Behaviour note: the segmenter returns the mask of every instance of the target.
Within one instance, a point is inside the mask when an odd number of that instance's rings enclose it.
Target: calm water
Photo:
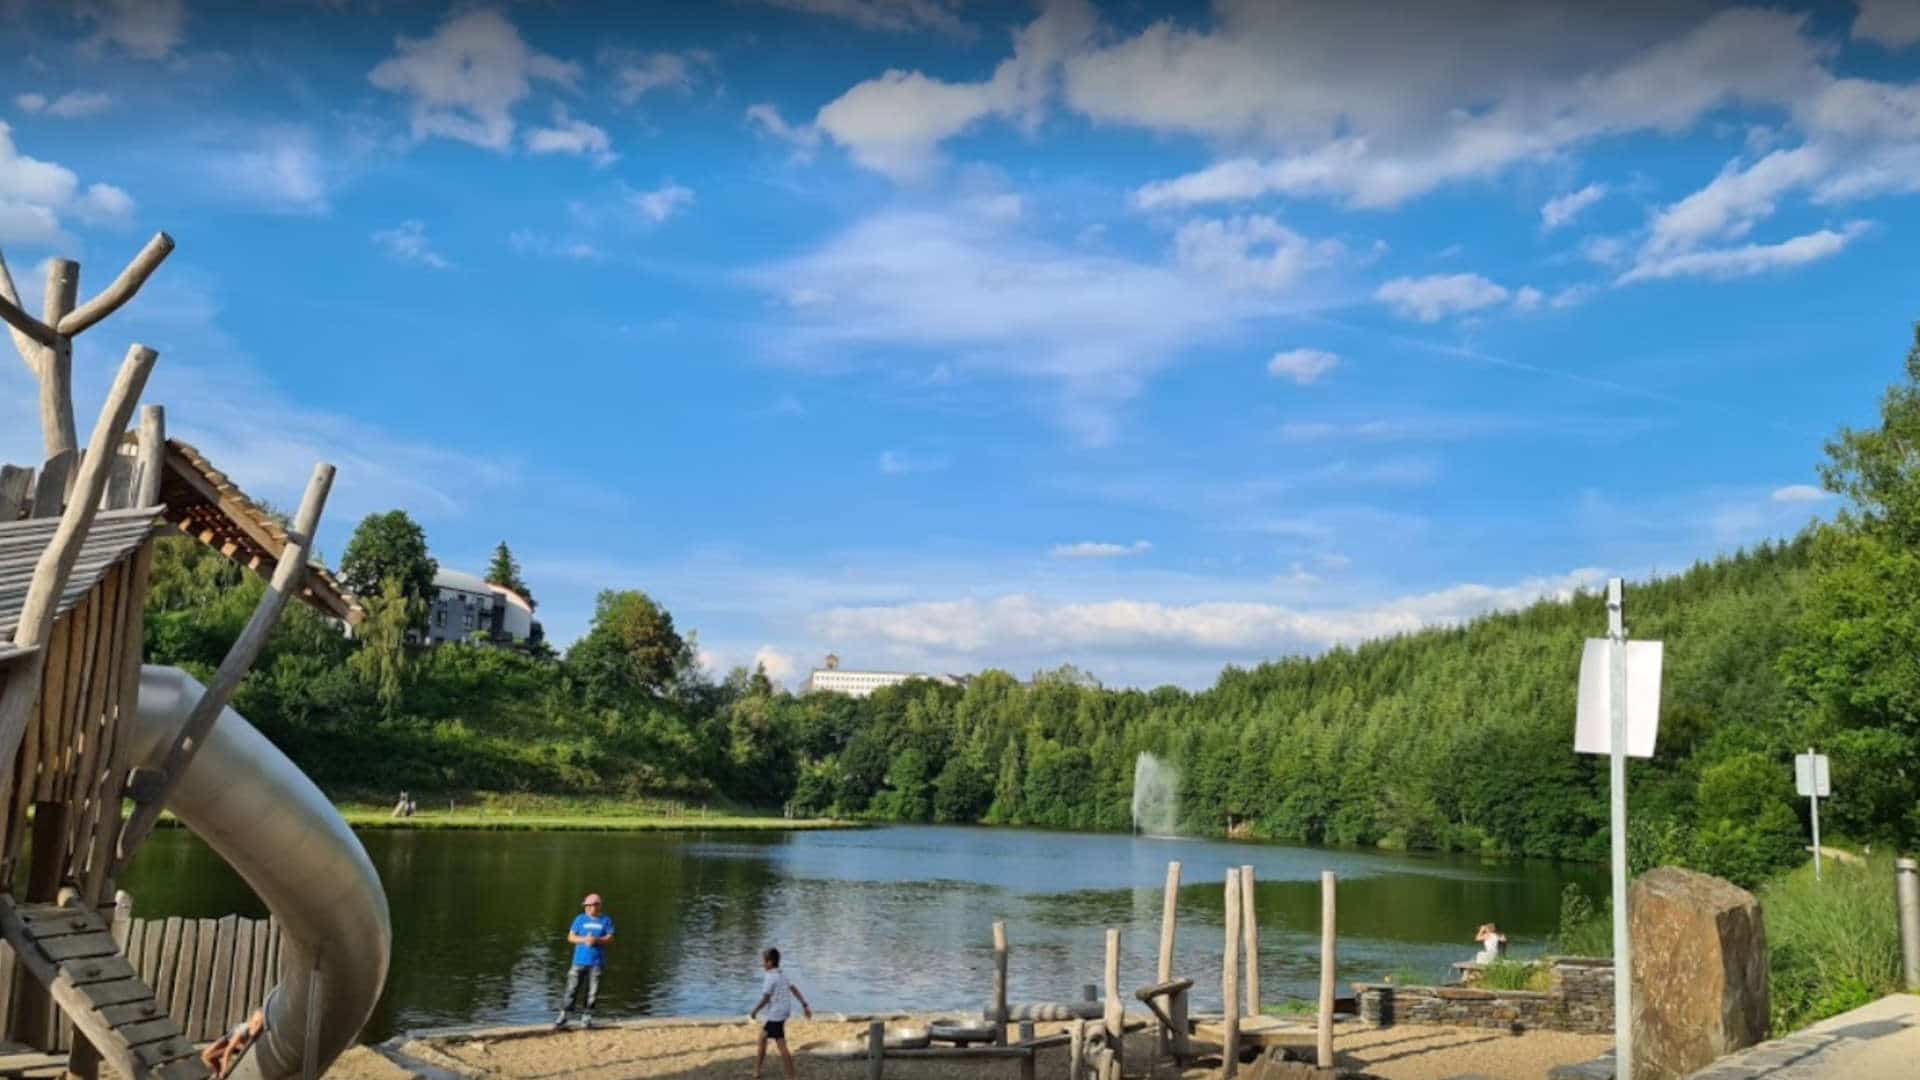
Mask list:
[[[366,1035],[378,1039],[403,1029],[474,1022],[534,1022],[553,1016],[568,953],[563,933],[585,891],[601,891],[619,928],[602,987],[602,1015],[745,1013],[757,997],[758,949],[781,946],[791,978],[818,1007],[834,1011],[978,1009],[991,994],[991,922],[1005,919],[1012,944],[1010,994],[1015,1001],[1069,1000],[1101,976],[1106,926],[1123,929],[1123,988],[1152,982],[1166,862],[1184,863],[1175,973],[1196,978],[1197,1009],[1219,1008],[1224,870],[1245,863],[1257,867],[1263,996],[1311,995],[1318,981],[1319,871],[1339,873],[1340,974],[1343,982],[1408,969],[1437,976],[1472,952],[1476,925],[1497,920],[1517,952],[1537,951],[1556,926],[1561,889],[1572,880],[1596,896],[1604,887],[1603,871],[1548,863],[1305,849],[1274,845],[943,827],[898,827],[848,832],[639,834],[378,831],[361,834],[390,894],[396,951],[388,988]],[[127,881],[139,915],[265,914],[240,880],[188,832],[164,829],[143,850]]]

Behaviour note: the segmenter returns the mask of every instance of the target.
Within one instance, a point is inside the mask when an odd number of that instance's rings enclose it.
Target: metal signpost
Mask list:
[[[1660,681],[1663,656],[1661,642],[1628,642],[1624,625],[1623,581],[1617,577],[1608,581],[1609,637],[1587,640],[1580,670],[1575,747],[1578,752],[1610,755],[1611,834],[1615,1012],[1615,1077],[1630,1080],[1632,1068],[1631,953],[1627,915],[1628,875],[1626,757],[1651,757],[1657,731]]]
[[[1817,881],[1821,878],[1821,854],[1818,809],[1819,799],[1830,796],[1830,781],[1827,755],[1817,754],[1811,749],[1805,754],[1795,756],[1796,783],[1798,794],[1811,800],[1811,821],[1815,876]]]

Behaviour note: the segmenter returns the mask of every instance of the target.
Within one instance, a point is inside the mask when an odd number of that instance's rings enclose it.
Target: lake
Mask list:
[[[1312,849],[1269,844],[959,827],[906,826],[830,832],[700,833],[367,832],[361,835],[391,899],[395,952],[387,990],[365,1034],[375,1040],[411,1028],[469,1023],[529,1023],[552,1018],[566,968],[565,930],[586,891],[600,891],[617,926],[602,989],[599,1016],[744,1014],[758,997],[758,950],[778,945],[792,979],[817,1008],[833,1011],[978,1010],[991,995],[991,922],[1008,922],[1012,1001],[1071,1000],[1102,975],[1105,927],[1123,930],[1122,987],[1128,992],[1153,981],[1166,862],[1183,862],[1175,974],[1195,978],[1195,1009],[1219,1009],[1225,869],[1247,863],[1257,869],[1263,998],[1313,995],[1318,979],[1319,872],[1339,874],[1340,984],[1403,970],[1439,979],[1451,962],[1471,957],[1476,926],[1497,921],[1517,954],[1539,951],[1556,927],[1562,888],[1575,882],[1596,898],[1607,888],[1604,867],[1471,857]],[[188,831],[163,829],[148,842],[125,880],[138,916],[266,914],[241,881]]]

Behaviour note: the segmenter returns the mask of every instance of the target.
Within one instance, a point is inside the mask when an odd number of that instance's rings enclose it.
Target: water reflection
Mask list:
[[[618,834],[566,833],[370,832],[362,838],[388,889],[396,939],[392,975],[367,1034],[375,1039],[408,1028],[471,1022],[533,1022],[552,1016],[565,968],[564,930],[586,891],[602,892],[618,928],[602,990],[602,1012],[612,1015],[745,1013],[757,994],[757,950],[781,946],[789,973],[818,1006],[829,1010],[976,1009],[990,992],[992,920],[1007,919],[1014,948],[1009,992],[1018,1000],[1071,1000],[1101,972],[1105,926],[1123,928],[1123,984],[1151,981],[1166,861],[1184,862],[1176,972],[1196,978],[1197,1008],[1218,1008],[1224,870],[1245,863],[1257,868],[1263,992],[1309,996],[1316,984],[1320,870],[1340,873],[1341,978],[1371,978],[1399,968],[1438,974],[1473,951],[1472,929],[1496,919],[1520,953],[1539,948],[1556,923],[1560,891],[1571,880],[1596,893],[1604,882],[1596,869],[1539,863],[1304,849],[1268,845],[923,826],[832,833]],[[145,847],[126,882],[140,915],[265,914],[243,883],[189,833],[166,830]]]

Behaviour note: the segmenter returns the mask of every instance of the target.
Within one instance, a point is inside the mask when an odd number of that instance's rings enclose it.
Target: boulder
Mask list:
[[[1644,874],[1630,885],[1628,903],[1632,956],[1633,1075],[1639,1080],[1664,1080],[1686,1076],[1722,1056],[1767,1039],[1769,1018],[1767,943],[1759,903],[1750,893],[1722,879],[1674,867],[1662,867]]]

